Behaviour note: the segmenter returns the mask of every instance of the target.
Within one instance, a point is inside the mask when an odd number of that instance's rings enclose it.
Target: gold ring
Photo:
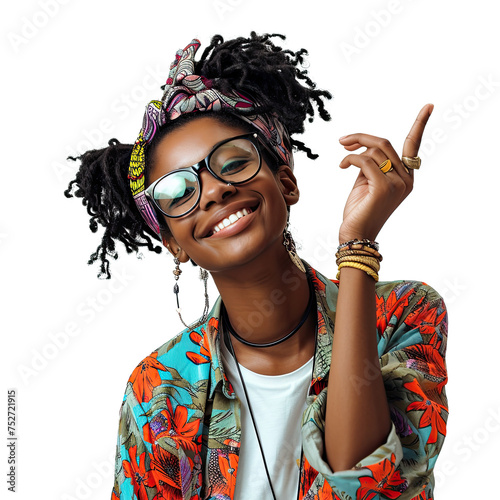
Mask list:
[[[421,165],[421,161],[420,157],[409,157],[403,156],[402,159],[403,162],[408,168],[413,169],[419,169]]]
[[[380,169],[384,174],[393,170],[392,164],[390,160],[388,159],[381,164],[379,166]]]

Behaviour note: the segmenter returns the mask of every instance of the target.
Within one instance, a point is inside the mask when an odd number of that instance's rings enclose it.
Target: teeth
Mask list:
[[[218,232],[226,227],[227,227],[238,220],[244,216],[245,216],[252,212],[250,211],[245,208],[242,209],[242,210],[232,214],[228,217],[224,219],[218,224],[214,227],[214,233]]]

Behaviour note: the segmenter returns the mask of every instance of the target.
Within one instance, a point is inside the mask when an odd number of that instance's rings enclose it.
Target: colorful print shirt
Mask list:
[[[313,280],[317,302],[318,327],[315,367],[302,423],[304,459],[300,481],[300,498],[306,500],[376,500],[380,499],[429,500],[433,498],[434,481],[433,469],[445,437],[448,411],[444,386],[447,381],[445,358],[447,334],[447,314],[444,302],[438,293],[425,283],[414,281],[377,282],[376,286],[377,334],[380,366],[390,408],[392,425],[386,442],[349,470],[333,472],[323,457],[324,420],[339,281],[326,278],[303,261]],[[205,323],[193,330],[185,330],[152,353],[139,364],[129,379],[121,409],[112,500],[160,500],[164,499],[201,500],[213,499],[232,500],[237,478],[239,452],[241,440],[240,403],[221,363],[219,327],[220,296]],[[285,279],[298,280],[298,276],[291,275]]]

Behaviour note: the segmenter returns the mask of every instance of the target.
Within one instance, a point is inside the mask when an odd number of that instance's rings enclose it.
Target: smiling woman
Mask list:
[[[347,155],[339,167],[357,166],[360,172],[345,207],[336,256],[339,272],[336,279],[328,279],[297,256],[288,225],[290,209],[301,197],[293,170],[293,149],[306,152],[309,158],[317,157],[295,137],[317,110],[325,121],[330,118],[323,105],[330,93],[318,89],[300,66],[305,49],[294,52],[275,46],[272,34],[226,41],[216,35],[198,62],[194,59],[200,44],[196,39],[176,54],[161,100],[149,102],[138,138],[132,146],[111,141],[108,148],[82,154],[80,170],[64,193],[82,198],[90,214],[93,232],[99,222],[106,229],[101,244],[90,260],[101,262],[101,275],[110,277],[109,256],[116,257],[115,241],[121,241],[129,253],[143,247],[160,252],[152,240],[161,241],[174,258],[176,280],[181,273],[180,264],[190,261],[200,267],[205,280],[210,272],[220,294],[210,312],[207,306],[202,317],[141,361],[129,378],[121,412],[112,498],[159,499],[375,499],[426,500],[434,498],[433,469],[445,437],[447,416],[446,371],[447,312],[441,296],[426,283],[411,281],[378,282],[381,257],[375,238],[386,220],[412,190],[414,172],[419,166],[418,147],[433,105],[424,105],[406,140],[401,160],[388,140],[359,133],[339,139],[349,152],[366,146],[364,153]],[[174,286],[179,314],[179,286]]]

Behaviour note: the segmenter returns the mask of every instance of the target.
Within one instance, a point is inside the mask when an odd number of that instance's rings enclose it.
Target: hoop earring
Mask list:
[[[185,323],[181,315],[181,310],[179,302],[179,287],[177,283],[182,272],[180,268],[180,261],[176,256],[174,259],[175,266],[176,266],[173,272],[174,276],[175,282],[173,290],[176,296],[176,302],[177,306],[176,311],[178,313],[180,320],[185,327],[191,330],[205,323],[208,317],[209,307],[209,298],[207,289],[208,273],[205,269],[200,268],[200,274],[199,278],[204,281],[204,288],[205,304],[203,313],[201,318],[196,322],[189,325]]]
[[[296,250],[295,243],[291,234],[289,230],[289,223],[288,220],[283,233],[284,240],[283,243],[288,253],[291,260],[295,265],[299,269],[304,273],[306,273],[306,270],[301,260],[297,255]]]

